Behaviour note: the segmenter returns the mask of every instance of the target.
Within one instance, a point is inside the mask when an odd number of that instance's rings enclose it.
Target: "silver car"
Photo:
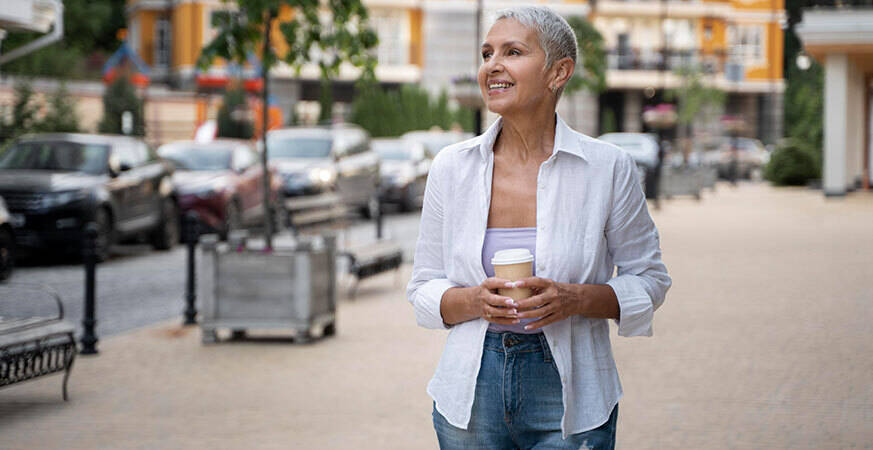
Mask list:
[[[402,211],[410,211],[421,208],[427,176],[432,161],[422,144],[402,139],[373,139],[372,144],[373,149],[379,154],[382,161],[381,172],[381,189],[380,200],[384,203],[398,204]]]
[[[330,127],[295,127],[269,131],[267,139],[269,161],[277,170],[282,180],[282,191],[285,197],[316,195],[329,192],[336,192],[347,206],[358,209],[367,217],[373,217],[378,210],[380,159],[377,153],[371,150],[368,132],[354,125],[343,124]]]

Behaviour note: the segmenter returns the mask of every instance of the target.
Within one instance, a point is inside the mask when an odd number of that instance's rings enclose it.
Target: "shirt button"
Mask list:
[[[562,377],[561,379],[562,383],[566,384],[566,377]]]

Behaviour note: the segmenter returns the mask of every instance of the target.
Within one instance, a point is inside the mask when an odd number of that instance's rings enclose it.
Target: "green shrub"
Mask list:
[[[133,128],[130,134],[134,136],[145,136],[144,107],[143,102],[137,95],[134,86],[126,76],[118,76],[105,91],[103,97],[103,117],[98,128],[101,133],[122,134],[122,114],[126,111],[130,111],[133,119]]]
[[[464,108],[450,109],[447,93],[442,92],[436,99],[432,99],[426,90],[416,85],[404,85],[398,90],[387,90],[375,85],[369,85],[361,88],[352,105],[350,121],[359,125],[365,129],[374,137],[384,137],[399,136],[408,131],[429,129],[435,125],[445,130],[450,129],[453,124],[458,124],[466,131],[471,131],[473,124],[473,112]]]
[[[251,139],[254,134],[254,128],[252,123],[249,119],[248,108],[245,91],[238,87],[228,89],[223,96],[223,101],[217,116],[217,137]]]
[[[65,85],[62,83],[55,92],[50,95],[48,99],[48,109],[45,115],[37,126],[40,131],[47,132],[62,132],[73,133],[79,131],[79,123],[76,108],[76,101],[68,92]]]
[[[764,177],[771,182],[777,185],[806,185],[808,181],[820,178],[821,174],[821,152],[816,148],[795,139],[792,139],[777,148],[773,153],[769,162],[765,168]]]

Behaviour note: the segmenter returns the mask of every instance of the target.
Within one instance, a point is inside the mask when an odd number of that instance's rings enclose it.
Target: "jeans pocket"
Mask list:
[[[540,341],[543,353],[544,363],[553,363],[553,358],[550,347],[544,333],[540,333],[539,338],[540,336]]]

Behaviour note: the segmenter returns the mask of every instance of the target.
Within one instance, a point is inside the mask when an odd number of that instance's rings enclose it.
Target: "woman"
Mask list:
[[[522,7],[501,11],[483,43],[478,82],[487,108],[501,117],[481,136],[443,149],[435,159],[428,179],[412,275],[407,293],[421,327],[451,330],[443,354],[427,390],[434,401],[434,424],[441,448],[459,449],[544,448],[612,448],[621,389],[611,351],[607,318],[616,319],[621,336],[650,335],[653,312],[663,301],[671,282],[661,261],[658,234],[649,215],[632,159],[618,148],[572,131],[554,112],[565,83],[573,76],[577,52],[575,35],[565,20],[545,7]],[[490,260],[497,249],[528,248],[534,256],[534,276],[513,282],[493,277]],[[535,295],[517,302],[497,293],[497,288],[530,287]]]

